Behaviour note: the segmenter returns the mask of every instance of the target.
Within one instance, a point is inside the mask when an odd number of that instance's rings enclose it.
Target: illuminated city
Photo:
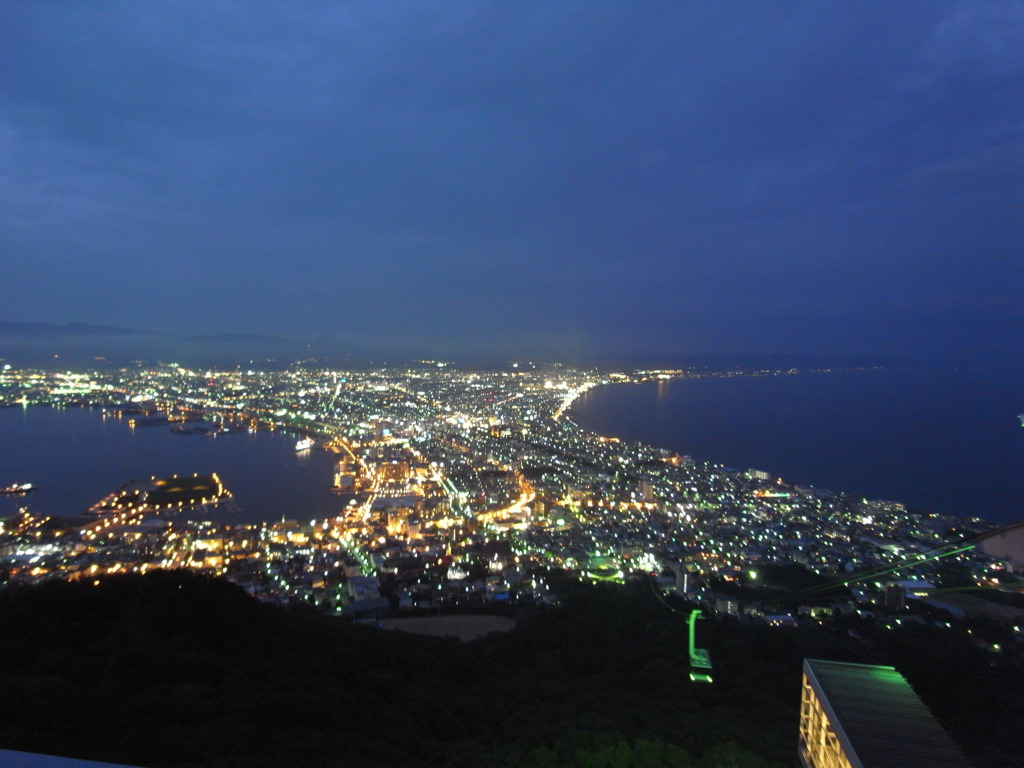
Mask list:
[[[329,451],[334,458],[334,476],[322,478],[337,494],[338,515],[315,521],[296,508],[275,523],[236,526],[210,520],[208,509],[234,504],[212,468],[209,477],[136,480],[99,501],[81,517],[51,519],[33,514],[27,495],[25,513],[4,523],[2,564],[13,581],[93,578],[107,574],[182,567],[227,577],[264,601],[308,601],[327,612],[357,617],[498,603],[555,602],[544,575],[554,568],[591,580],[620,581],[656,576],[663,588],[708,605],[715,611],[784,626],[805,614],[820,620],[837,612],[884,610],[891,583],[914,583],[923,596],[935,589],[936,568],[956,561],[979,587],[1015,580],[1005,561],[970,546],[950,548],[957,540],[989,528],[988,523],[909,511],[901,504],[794,485],[756,468],[741,471],[694,460],[653,446],[626,443],[585,431],[572,421],[572,402],[593,386],[698,375],[692,372],[655,370],[612,373],[527,364],[501,371],[464,371],[429,361],[412,367],[371,370],[199,371],[175,365],[83,373],[5,370],[0,381],[4,406],[101,407],[108,417],[205,437],[238,430],[279,430],[295,436],[297,450]],[[773,564],[795,564],[854,589],[845,599],[807,592],[799,606],[781,607],[728,597],[730,586],[759,587],[758,570]],[[764,370],[758,375],[785,375],[792,372]]]

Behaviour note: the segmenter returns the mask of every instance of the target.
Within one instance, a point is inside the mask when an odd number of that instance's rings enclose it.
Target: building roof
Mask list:
[[[964,755],[920,700],[903,676],[892,667],[866,665],[805,659],[804,671],[810,683],[818,692],[821,705],[852,764],[867,768],[964,768],[969,765]]]

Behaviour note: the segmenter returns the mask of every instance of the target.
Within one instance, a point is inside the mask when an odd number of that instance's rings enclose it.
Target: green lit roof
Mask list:
[[[927,709],[901,674],[891,667],[866,665],[806,659],[804,663],[804,672],[819,698],[837,735],[853,765],[863,768],[905,768],[909,766],[933,768],[963,768],[969,765],[964,755]]]

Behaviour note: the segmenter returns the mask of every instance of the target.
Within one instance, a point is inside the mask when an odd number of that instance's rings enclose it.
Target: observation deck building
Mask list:
[[[865,665],[808,659],[804,660],[798,754],[803,768],[969,768],[969,762],[917,696],[903,676],[892,667]]]

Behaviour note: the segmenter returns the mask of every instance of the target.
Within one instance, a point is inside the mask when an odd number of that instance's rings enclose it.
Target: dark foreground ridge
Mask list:
[[[562,607],[529,608],[513,631],[468,644],[337,622],[301,608],[281,609],[259,603],[226,581],[176,571],[105,578],[99,584],[52,582],[0,592],[0,748],[42,752],[144,766],[416,766],[420,765],[769,767],[794,764],[801,662],[806,657],[895,665],[979,768],[1011,764],[1024,748],[1021,669],[922,625],[877,635],[860,625],[856,640],[844,629],[780,629],[710,621],[702,623],[703,643],[715,659],[714,685],[689,683],[684,614],[671,611],[642,584],[590,586],[564,581]]]

